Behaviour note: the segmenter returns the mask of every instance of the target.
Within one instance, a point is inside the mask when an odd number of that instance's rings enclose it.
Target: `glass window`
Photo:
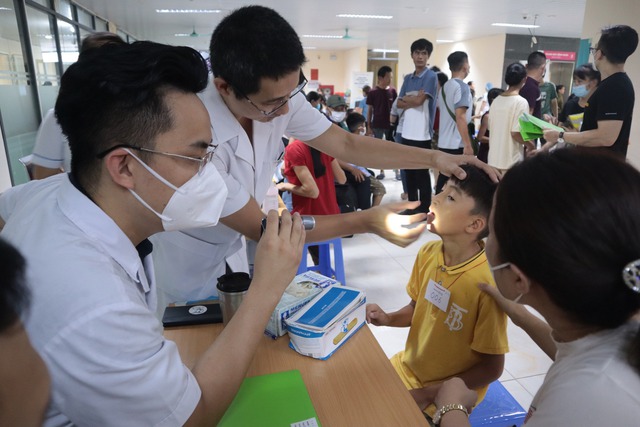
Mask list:
[[[79,7],[76,7],[77,15],[77,20],[79,23],[84,25],[90,28],[93,28],[93,15],[87,11]]]
[[[63,68],[64,72],[72,64],[77,61],[79,49],[78,43],[78,30],[77,26],[58,19],[58,29],[59,33]]]
[[[126,42],[128,42],[128,35],[124,32],[118,29],[116,33],[119,36]]]
[[[103,31],[108,31],[108,22],[105,20],[96,16],[95,19],[95,29],[98,31],[105,32]]]
[[[0,112],[2,119],[9,170],[15,185],[29,180],[26,170],[19,160],[32,152],[39,123],[39,107],[36,102],[34,76],[27,72],[23,42],[18,32],[17,21],[12,0],[0,0],[0,7],[4,8],[0,17]],[[6,166],[1,158],[0,163],[0,185],[4,190],[9,184],[2,179],[6,174]]]
[[[73,6],[72,6],[70,1],[68,0],[55,0],[55,10],[62,15],[70,19],[74,19],[73,12]]]
[[[51,0],[30,0],[33,1],[35,3],[39,4],[48,8],[51,8],[50,1]]]

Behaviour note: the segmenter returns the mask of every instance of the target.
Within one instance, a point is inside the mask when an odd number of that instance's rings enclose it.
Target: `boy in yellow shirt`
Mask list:
[[[490,383],[501,376],[504,365],[504,355],[508,350],[506,331],[506,316],[491,297],[476,286],[480,283],[495,284],[486,258],[483,239],[488,233],[488,221],[496,185],[480,169],[466,165],[467,179],[461,181],[452,176],[440,194],[433,196],[430,212],[436,216],[430,226],[430,231],[440,236],[442,240],[427,243],[419,250],[407,288],[411,300],[408,305],[395,312],[387,313],[376,304],[367,304],[367,321],[377,326],[410,327],[405,349],[392,357],[391,362],[418,405],[432,418],[435,412],[434,398],[444,380],[455,376],[460,377],[468,387],[477,390],[480,403]]]

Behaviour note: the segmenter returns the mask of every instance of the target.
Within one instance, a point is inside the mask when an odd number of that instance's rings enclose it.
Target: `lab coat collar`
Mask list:
[[[149,292],[150,288],[138,251],[126,235],[108,215],[86,196],[79,191],[70,181],[67,176],[61,183],[58,198],[58,202],[61,212],[91,240],[99,246],[124,269],[133,281],[141,284],[145,292]]]

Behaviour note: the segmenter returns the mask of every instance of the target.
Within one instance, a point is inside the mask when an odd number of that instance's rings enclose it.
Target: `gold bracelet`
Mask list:
[[[448,404],[443,406],[434,414],[433,421],[435,425],[439,425],[444,414],[450,411],[454,410],[458,410],[464,412],[468,417],[468,411],[464,405],[457,403],[459,404]]]

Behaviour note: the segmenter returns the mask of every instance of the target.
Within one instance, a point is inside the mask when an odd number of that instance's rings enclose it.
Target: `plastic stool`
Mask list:
[[[346,283],[341,238],[337,238],[324,241],[310,243],[304,245],[302,260],[299,266],[297,274],[303,273],[307,271],[312,270],[331,278],[333,277],[344,286]],[[309,246],[319,246],[319,265],[307,265],[307,255]],[[333,246],[333,264],[331,260],[331,246]]]
[[[469,418],[470,423],[472,427],[488,426],[497,427],[506,427],[521,426],[524,422],[526,416],[526,412],[509,392],[505,388],[498,380],[490,384],[486,395],[482,402],[473,410]]]

